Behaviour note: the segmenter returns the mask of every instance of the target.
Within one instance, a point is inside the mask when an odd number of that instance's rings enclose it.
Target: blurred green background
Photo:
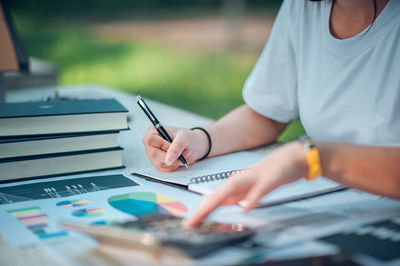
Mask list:
[[[22,40],[28,55],[53,62],[60,68],[60,84],[97,83],[147,97],[215,119],[243,103],[241,92],[243,84],[254,65],[267,39],[272,24],[282,0],[258,0],[199,0],[195,1],[173,0],[117,0],[111,1],[77,0],[61,1],[39,0],[12,0],[9,4]],[[290,140],[303,132],[299,121],[294,121],[280,140]]]

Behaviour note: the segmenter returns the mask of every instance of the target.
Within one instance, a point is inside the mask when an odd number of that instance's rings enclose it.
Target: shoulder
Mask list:
[[[284,0],[279,11],[278,16],[281,17],[285,17],[288,19],[293,19],[298,16],[298,11],[302,2],[307,1],[305,0]]]
[[[274,26],[276,34],[273,35],[274,39],[282,39],[286,35],[293,45],[294,46],[301,41],[309,42],[311,37],[317,37],[316,33],[320,32],[325,14],[326,10],[330,7],[331,0],[314,1],[308,0],[284,0],[276,18]]]

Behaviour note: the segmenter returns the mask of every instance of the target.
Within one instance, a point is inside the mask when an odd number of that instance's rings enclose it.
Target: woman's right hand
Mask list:
[[[150,126],[142,140],[145,146],[145,152],[152,164],[159,170],[167,172],[171,172],[184,165],[178,158],[182,153],[189,165],[201,158],[206,154],[209,145],[207,137],[201,130],[193,130],[171,127],[164,127],[173,140],[174,142],[170,143],[162,138],[157,131],[154,126]]]

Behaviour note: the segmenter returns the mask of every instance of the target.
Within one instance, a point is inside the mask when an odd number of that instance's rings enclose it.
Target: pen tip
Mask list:
[[[136,101],[142,100],[142,97],[139,95],[136,96]]]
[[[186,164],[185,162],[185,166],[188,170],[189,166],[187,163]]]

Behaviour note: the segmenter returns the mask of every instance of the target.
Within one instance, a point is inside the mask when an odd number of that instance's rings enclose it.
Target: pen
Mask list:
[[[166,140],[170,143],[172,143],[172,139],[169,135],[165,129],[156,117],[152,112],[143,99],[139,95],[135,98],[138,104],[156,128],[161,137]],[[183,155],[179,156],[180,161],[184,164],[186,168],[189,168],[188,164],[186,160]]]

